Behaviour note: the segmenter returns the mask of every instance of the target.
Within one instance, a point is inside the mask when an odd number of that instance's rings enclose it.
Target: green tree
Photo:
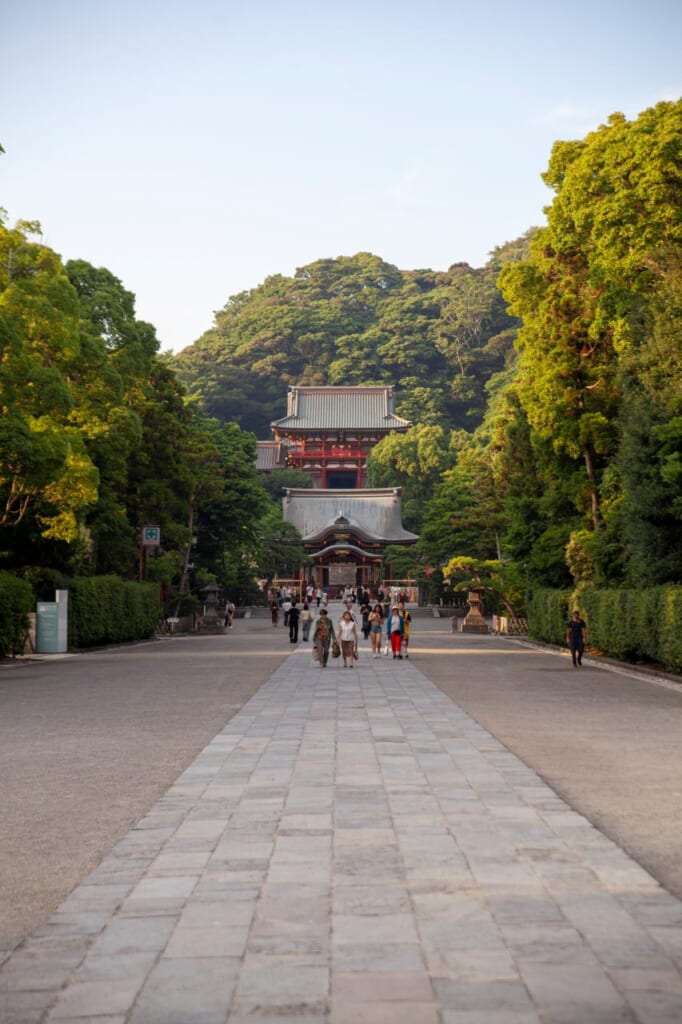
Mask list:
[[[456,464],[445,472],[441,481],[435,488],[433,498],[427,508],[419,544],[420,549],[432,565],[440,565],[456,554],[460,554],[481,559],[495,558],[499,544],[499,533],[503,523],[502,499],[496,488],[490,449],[461,431],[454,439]]]
[[[215,419],[204,422],[204,427],[220,455],[219,479],[220,491],[214,498],[203,503],[197,514],[198,532],[197,559],[212,572],[227,591],[235,595],[249,591],[257,571],[258,554],[261,534],[260,521],[271,510],[270,499],[255,470],[255,437],[251,433],[241,430],[237,424],[220,424]]]
[[[401,487],[403,491],[402,513],[406,528],[419,532],[424,511],[436,485],[440,480],[445,469],[453,465],[454,457],[448,446],[448,437],[443,427],[417,424],[403,434],[389,434],[374,448],[368,461],[368,476],[370,485],[376,487]]]
[[[284,521],[279,511],[274,509],[259,521],[259,543],[257,551],[257,567],[261,576],[266,579],[268,587],[276,575],[286,578],[293,578],[298,574],[301,568],[309,564],[311,560],[305,551],[299,531],[290,523]]]
[[[679,216],[682,180],[682,102],[658,104],[630,123],[619,113],[582,141],[556,143],[544,179],[555,192],[546,227],[534,234],[529,259],[502,267],[499,281],[513,313],[524,321],[519,336],[518,392],[534,436],[549,443],[557,461],[555,476],[566,478],[558,463],[566,458],[582,465],[582,485],[576,481],[576,495],[587,518],[577,525],[572,547],[596,558],[594,570],[618,571],[612,550],[619,503],[613,493],[614,477],[610,470],[617,460],[634,467],[623,446],[623,412],[628,370],[630,377],[655,335],[656,309],[665,275],[661,273],[661,263],[678,265],[682,233]],[[586,526],[605,537],[587,545],[578,538]],[[608,510],[602,506],[608,491]]]
[[[0,330],[2,338],[0,376],[0,527],[13,528],[29,516],[39,535],[47,539],[70,542],[76,538],[80,519],[97,498],[98,473],[86,450],[81,433],[74,425],[77,420],[77,389],[70,384],[68,373],[81,357],[77,296],[56,253],[29,238],[41,231],[36,223],[19,222],[13,230],[0,224]]]
[[[655,299],[651,304],[652,328],[647,343],[624,353],[622,378],[624,397],[619,420],[621,442],[614,469],[621,489],[606,520],[611,532],[620,540],[625,578],[633,586],[649,585],[682,580],[682,401],[682,262],[671,265],[668,261]]]

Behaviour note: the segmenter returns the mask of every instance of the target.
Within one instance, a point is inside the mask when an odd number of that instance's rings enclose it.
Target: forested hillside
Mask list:
[[[473,429],[482,419],[487,403],[486,385],[492,375],[504,369],[512,361],[516,321],[509,316],[495,280],[503,262],[519,258],[528,249],[526,238],[497,250],[485,268],[477,269],[458,263],[445,272],[403,271],[368,253],[318,261],[299,269],[293,277],[272,276],[258,287],[232,297],[216,317],[215,326],[173,360],[173,365],[191,395],[199,398],[206,413],[224,421],[235,421],[262,439],[270,437],[270,421],[285,413],[288,384],[368,385],[389,384],[396,388],[397,413],[416,422]]]

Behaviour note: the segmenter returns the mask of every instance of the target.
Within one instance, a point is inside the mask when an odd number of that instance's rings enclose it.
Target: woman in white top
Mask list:
[[[337,639],[340,645],[343,658],[343,667],[349,667],[347,662],[350,662],[350,667],[353,667],[354,660],[357,656],[358,636],[355,622],[350,611],[346,610],[343,615],[340,621],[337,635]]]

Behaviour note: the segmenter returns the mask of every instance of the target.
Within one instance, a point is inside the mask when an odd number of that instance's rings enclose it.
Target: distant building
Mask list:
[[[396,431],[405,432],[412,424],[393,413],[393,390],[389,387],[291,387],[288,394],[287,415],[271,424],[275,440],[281,443],[286,465],[313,474],[313,487],[325,489],[359,489],[365,485],[367,457],[375,445],[388,434]]]
[[[370,588],[381,580],[385,548],[390,544],[412,545],[419,537],[403,528],[401,517],[401,497],[399,488],[384,489],[328,489],[324,490],[290,489],[283,500],[284,519],[294,525],[302,535],[305,548],[314,561],[314,578],[320,585],[329,586],[362,585]]]
[[[367,458],[375,445],[390,433],[407,431],[412,423],[394,414],[392,387],[290,387],[288,395],[287,414],[271,424],[275,441],[258,442],[258,468],[266,470],[288,467],[297,468],[313,476],[313,489],[288,489],[283,500],[284,519],[296,526],[313,561],[312,577],[317,584],[331,588],[349,585],[373,586],[381,580],[384,555],[387,545],[416,543],[418,537],[403,528],[401,516],[401,490],[396,488],[371,489],[365,487]]]

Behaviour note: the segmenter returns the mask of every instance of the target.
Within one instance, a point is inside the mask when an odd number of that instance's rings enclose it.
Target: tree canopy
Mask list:
[[[411,430],[378,443],[368,463],[370,484],[403,488],[405,525],[421,535],[400,564],[427,580],[441,579],[445,569],[462,585],[471,579],[499,594],[521,612],[524,586],[640,585],[682,582],[682,101],[659,103],[631,121],[617,113],[583,139],[555,143],[544,179],[553,192],[544,225],[496,248],[481,269],[455,262],[447,271],[402,270],[369,253],[317,260],[288,277],[279,274],[227,300],[212,328],[177,356],[159,356],[154,327],[136,318],[134,296],[111,271],[77,260],[66,263],[42,241],[37,222],[0,223],[0,567],[39,584],[60,574],[138,573],[140,528],[149,522],[162,527],[163,551],[147,568],[173,598],[209,574],[235,593],[248,593],[255,577],[306,564],[299,537],[281,521],[281,486],[304,485],[299,474],[258,476],[254,467],[255,438],[269,438],[271,421],[284,414],[287,385],[392,385],[398,414],[412,420]]]
[[[285,413],[287,385],[392,385],[396,388],[398,414],[421,424],[474,427],[485,413],[485,382],[512,359],[515,320],[510,317],[495,283],[498,265],[494,260],[480,270],[458,263],[445,272],[402,271],[368,252],[353,256],[319,260],[298,270],[292,278],[275,275],[256,288],[232,297],[216,315],[214,327],[171,361],[179,377],[208,414],[224,421],[234,421],[263,439],[270,436],[270,422]],[[502,247],[495,260],[506,259]]]

